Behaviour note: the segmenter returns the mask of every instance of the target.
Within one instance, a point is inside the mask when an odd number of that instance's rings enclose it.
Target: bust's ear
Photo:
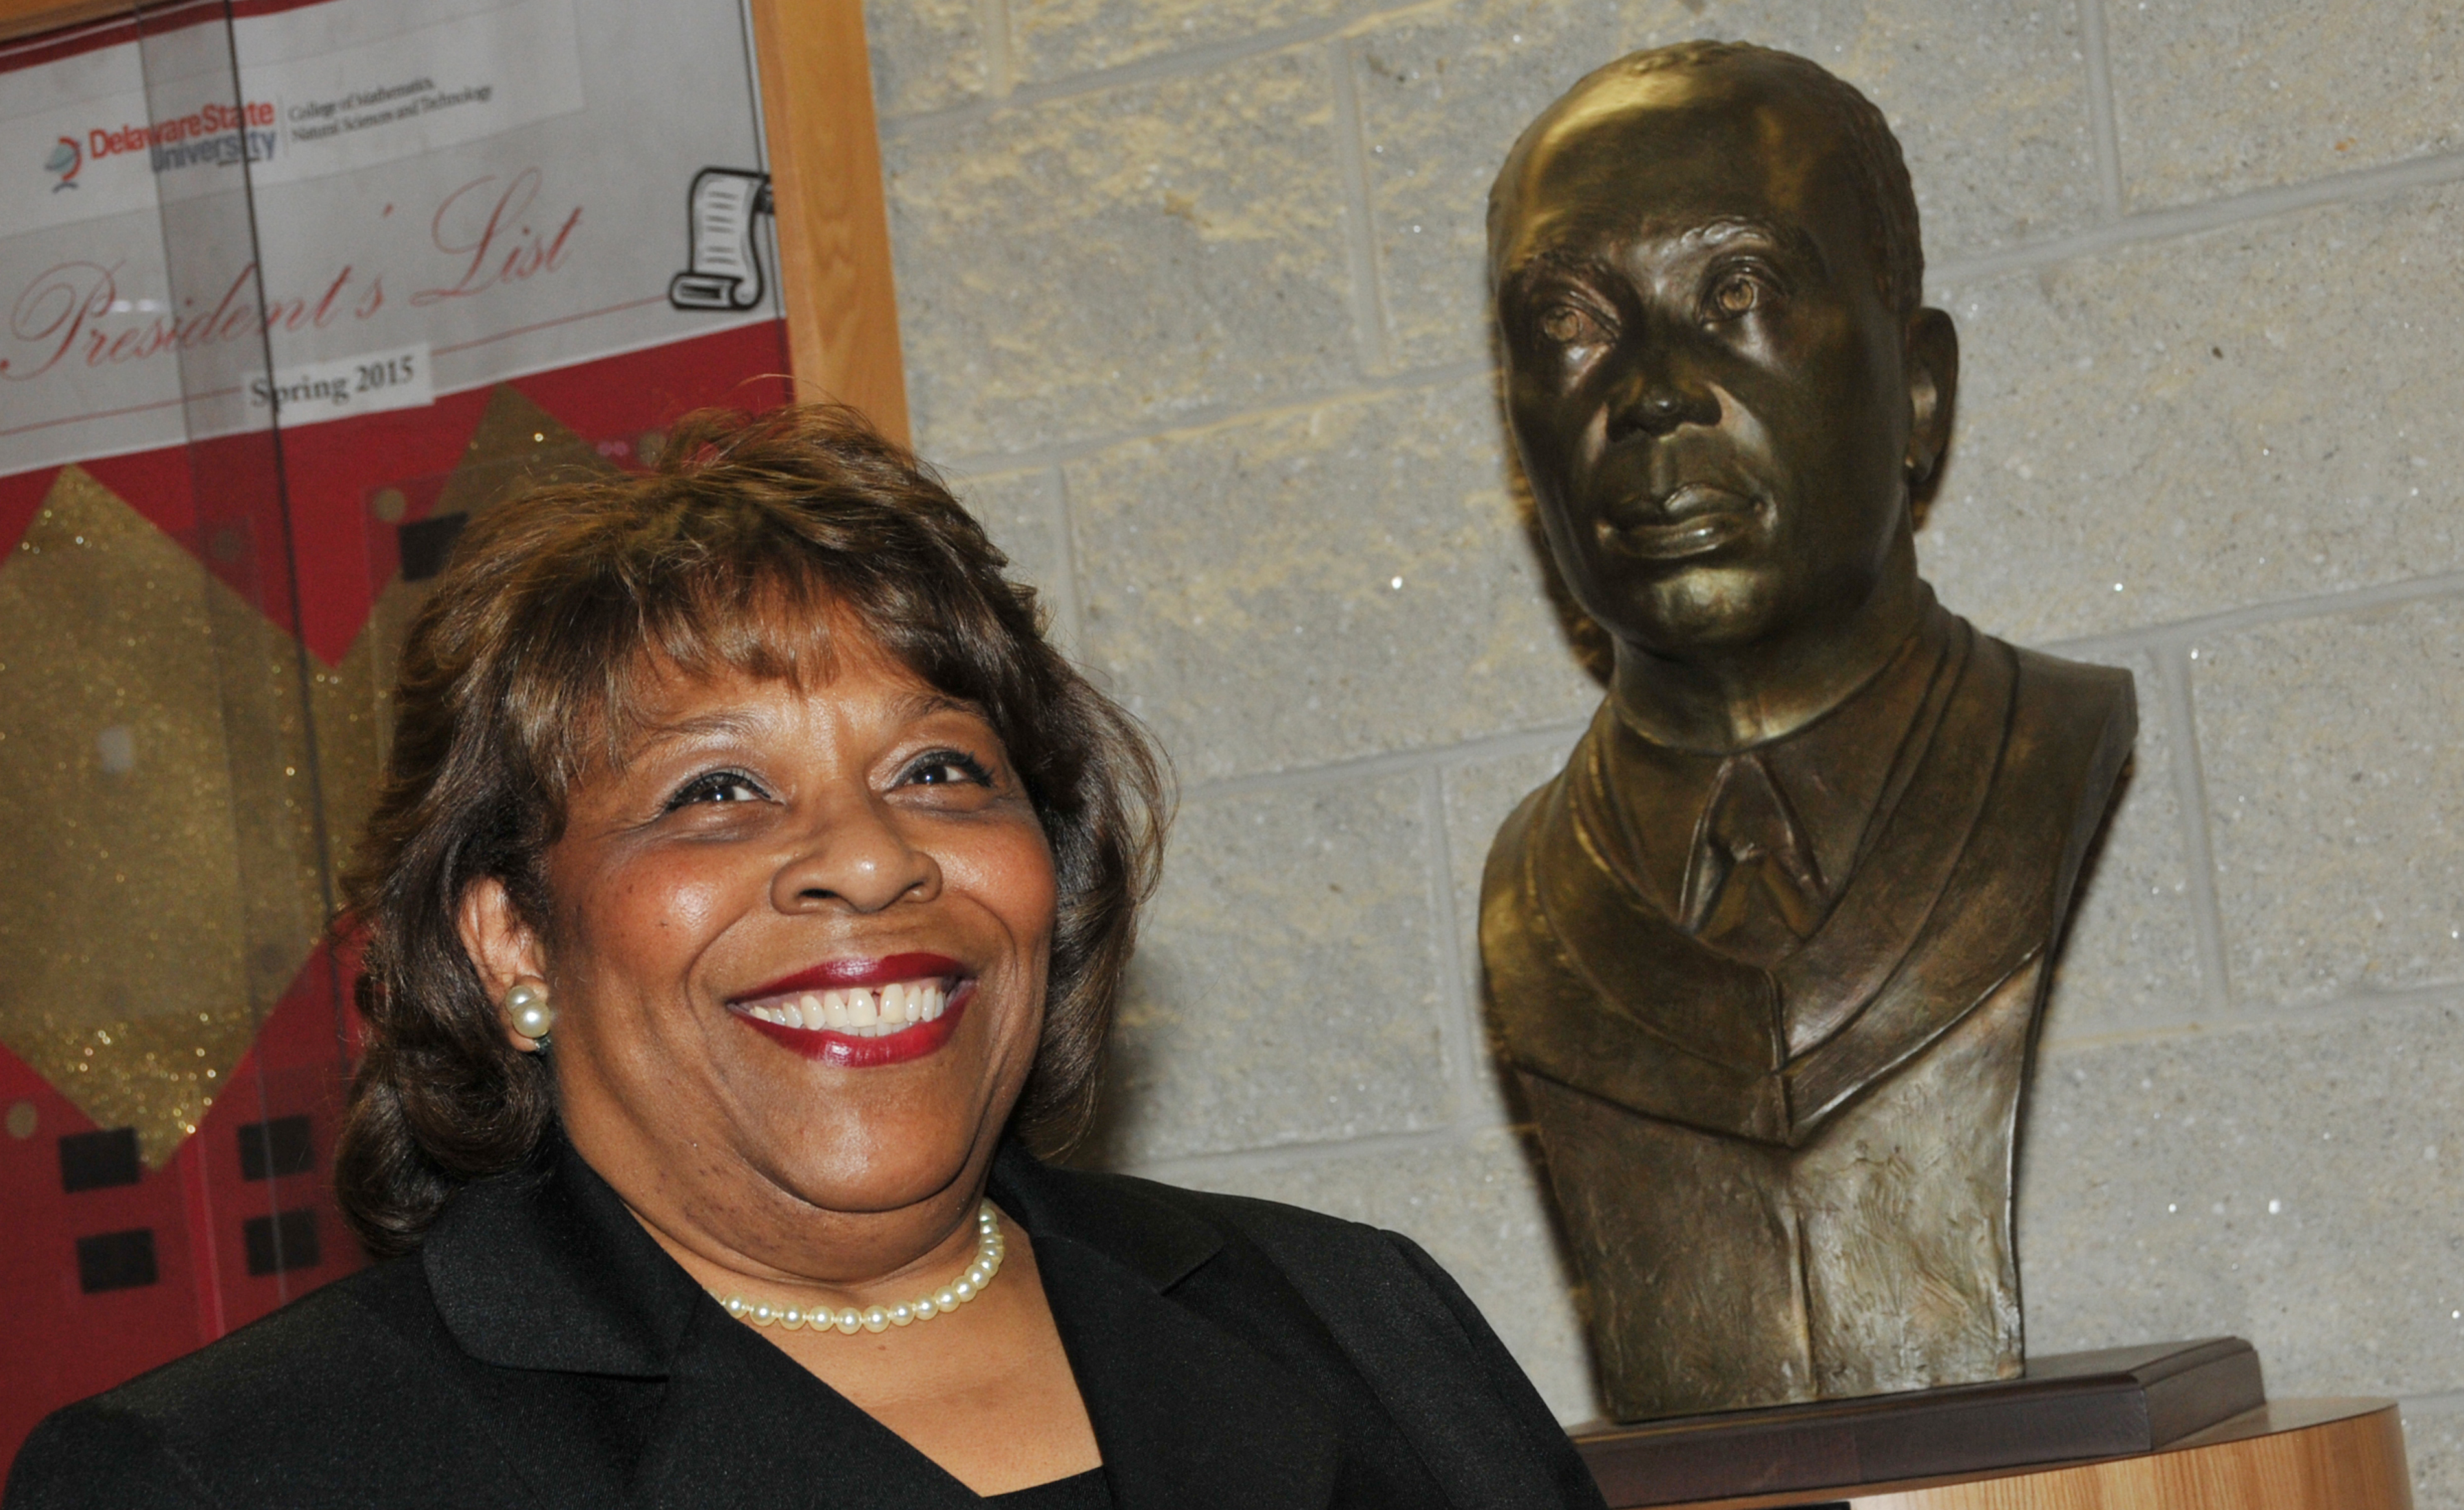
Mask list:
[[[1959,360],[1957,333],[1950,315],[1937,308],[1922,308],[1910,316],[1906,327],[1904,368],[1911,407],[1911,420],[1905,463],[1911,490],[1922,490],[1932,481],[1949,443],[1955,406]]]
[[[524,980],[544,981],[547,962],[535,931],[521,919],[501,880],[485,877],[468,885],[461,898],[456,929],[490,1001],[500,1005],[516,984]],[[505,1030],[518,1047],[535,1047],[513,1034],[509,1022]]]

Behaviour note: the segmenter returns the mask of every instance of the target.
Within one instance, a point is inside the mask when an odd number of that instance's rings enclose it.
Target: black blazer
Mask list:
[[[481,1181],[454,1198],[421,1249],[327,1286],[224,1341],[45,1420],[18,1454],[0,1510],[578,1507],[962,1507],[985,1502],[724,1312],[643,1232],[604,1181],[568,1151],[544,1171]],[[1055,1316],[1122,1510],[1297,1507],[1600,1508],[1599,1493],[1543,1403],[1459,1288],[1408,1238],[1287,1207],[1046,1166],[1011,1147],[997,1160],[992,1193],[1030,1232]]]

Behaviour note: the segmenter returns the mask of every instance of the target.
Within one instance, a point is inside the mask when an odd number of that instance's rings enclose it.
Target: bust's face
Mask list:
[[[1912,576],[1906,483],[1913,404],[1932,411],[1932,378],[1907,360],[1907,325],[1879,292],[1869,222],[1837,129],[1751,63],[1610,78],[1557,106],[1501,182],[1492,265],[1507,362],[1509,418],[1554,556],[1577,601],[1623,644],[1664,656],[1844,630],[1893,574]]]

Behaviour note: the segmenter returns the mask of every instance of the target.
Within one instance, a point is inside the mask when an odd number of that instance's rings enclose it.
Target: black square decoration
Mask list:
[[[123,1127],[61,1137],[58,1143],[63,1191],[71,1193],[96,1188],[139,1184],[143,1173],[135,1128]]]
[[[443,571],[452,547],[469,517],[463,513],[451,513],[397,525],[402,581],[408,583],[431,579]]]
[[[317,1268],[321,1259],[315,1210],[302,1209],[249,1219],[243,1226],[248,1274],[260,1277],[282,1271],[297,1271]]]
[[[314,1165],[310,1119],[303,1114],[241,1125],[236,1128],[243,1177],[250,1181],[261,1181],[271,1176],[288,1176],[313,1172]]]
[[[76,1244],[80,1290],[87,1294],[147,1286],[157,1283],[158,1272],[152,1229],[142,1228],[79,1238]]]

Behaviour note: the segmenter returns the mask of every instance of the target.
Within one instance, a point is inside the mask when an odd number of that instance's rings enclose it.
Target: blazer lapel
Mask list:
[[[1341,1451],[1337,1437],[1310,1410],[1311,1394],[1296,1378],[1241,1338],[1174,1299],[1168,1292],[1220,1251],[1222,1238],[1203,1224],[1123,1188],[1102,1191],[1112,1210],[1094,1211],[1014,1150],[1005,1150],[992,1191],[1031,1232],[1041,1276],[1104,1456],[1108,1476],[1119,1510],[1233,1510],[1261,1503],[1324,1506],[1333,1494]]]
[[[477,1182],[455,1196],[423,1244],[420,1262],[443,1327],[464,1353],[490,1367],[470,1375],[475,1429],[497,1445],[510,1481],[521,1484],[538,1503],[553,1506],[605,1506],[622,1500],[631,1458],[625,1411],[611,1403],[628,1388],[638,1402],[659,1389],[690,1302],[698,1293],[628,1215],[611,1190],[567,1149],[542,1166]],[[596,1391],[574,1387],[575,1374],[605,1381]]]
[[[795,1363],[787,1354],[705,1299],[693,1310],[628,1501],[658,1510],[961,1510],[983,1503],[980,1498]]]
[[[423,1245],[420,1257],[440,1315],[458,1344],[474,1359],[502,1367],[654,1379],[665,1375],[698,1289],[640,1228],[609,1187],[570,1149],[560,1147],[547,1168],[479,1181],[455,1197]]]

